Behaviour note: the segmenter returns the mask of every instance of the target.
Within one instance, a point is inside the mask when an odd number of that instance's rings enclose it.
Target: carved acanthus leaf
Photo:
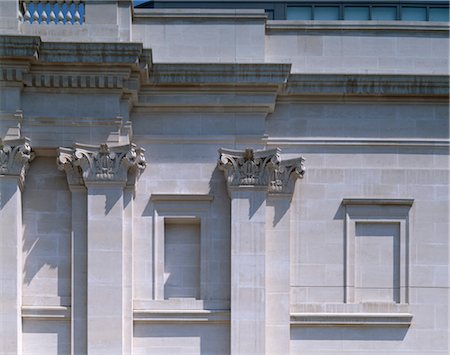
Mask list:
[[[122,182],[130,185],[134,185],[141,172],[145,169],[146,163],[144,153],[144,149],[136,147],[136,144],[131,144],[111,147],[106,144],[101,144],[100,147],[82,145],[78,145],[73,149],[60,148],[57,162],[60,169],[66,171],[69,183],[80,183],[107,181]]]
[[[2,140],[0,137],[0,175],[18,176],[20,178],[20,182],[23,184],[26,174],[29,168],[29,164],[34,158],[29,138],[23,138],[11,140]]]
[[[231,188],[248,186],[265,187],[269,193],[292,193],[297,178],[302,178],[305,172],[304,159],[301,157],[284,161],[280,158],[281,149],[277,149],[256,151],[252,149],[248,149],[242,151],[219,149],[219,153],[218,168],[224,171],[229,190]]]
[[[259,151],[255,151],[252,149],[247,149],[244,151],[239,151],[223,149],[219,149],[220,157],[219,156],[218,168],[224,171],[227,182],[229,186],[266,186],[269,184],[270,172],[280,163],[279,151],[278,149]]]

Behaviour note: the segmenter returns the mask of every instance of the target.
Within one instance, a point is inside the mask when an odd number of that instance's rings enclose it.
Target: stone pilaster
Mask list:
[[[34,156],[31,150],[30,141],[26,138],[2,141],[0,138],[0,226],[1,230],[0,241],[0,354],[22,354],[22,319],[21,314],[22,262],[21,258],[22,252],[22,192],[26,175],[30,162]]]
[[[79,166],[74,165],[73,150],[65,148],[60,148],[58,152],[57,165],[59,170],[65,171],[71,195],[72,204],[71,229],[71,336],[71,354],[87,354],[87,191],[82,178],[82,173]]]
[[[289,262],[289,213],[290,201],[296,179],[304,174],[303,157],[282,162],[279,149],[256,151],[249,149],[238,151],[220,149],[219,168],[224,171],[231,203],[231,354],[269,354],[289,353]]]
[[[66,171],[69,185],[81,183],[87,188],[86,207],[86,223],[87,227],[86,246],[86,257],[88,268],[84,267],[86,271],[87,298],[86,321],[86,349],[88,354],[131,354],[132,334],[132,298],[131,292],[132,268],[132,245],[131,241],[133,190],[137,179],[146,165],[143,149],[138,148],[133,144],[111,147],[103,143],[100,147],[78,145],[73,149],[60,148],[59,166]],[[80,302],[74,299],[74,305]]]

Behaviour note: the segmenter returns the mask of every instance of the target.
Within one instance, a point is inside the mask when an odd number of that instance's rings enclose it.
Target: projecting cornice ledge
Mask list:
[[[26,36],[0,35],[0,59],[11,59],[28,60],[35,59],[39,63],[52,64],[56,63],[61,64],[69,64],[73,63],[82,64],[86,63],[91,64],[113,64],[136,65],[143,69],[146,66],[150,67],[152,63],[151,49],[143,49],[142,43],[84,43],[62,42],[42,42],[39,36]]]
[[[165,85],[176,85],[197,84],[220,85],[281,85],[287,82],[291,68],[291,64],[279,64],[275,63],[271,64],[265,63],[250,64],[228,63],[209,63],[205,64],[157,64],[153,65],[150,75],[150,82],[154,84]]]
[[[351,97],[366,96],[434,96],[448,99],[449,91],[449,75],[408,75],[362,74],[291,74],[283,94],[289,96],[323,95],[330,96],[347,96]]]

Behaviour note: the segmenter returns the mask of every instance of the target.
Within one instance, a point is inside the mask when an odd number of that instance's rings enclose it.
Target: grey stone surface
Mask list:
[[[16,19],[18,1],[0,1],[0,285],[0,353],[11,354],[375,354],[447,354],[449,322],[449,193],[448,24],[428,22],[330,22],[268,21],[260,10],[132,10],[130,0],[87,1],[85,23],[78,25],[25,23]]]

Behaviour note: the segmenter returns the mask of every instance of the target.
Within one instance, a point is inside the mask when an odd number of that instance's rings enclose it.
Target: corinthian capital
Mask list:
[[[282,161],[280,156],[281,150],[277,148],[270,150],[264,150],[258,151],[251,149],[247,149],[243,151],[219,149],[219,155],[218,165],[219,169],[224,171],[225,176],[229,190],[241,187],[263,187],[270,193],[292,193],[297,178],[303,177],[305,170],[303,163],[304,159],[301,157],[284,161]]]
[[[99,182],[117,182],[133,186],[140,174],[146,168],[146,163],[144,153],[144,149],[136,147],[136,144],[130,144],[111,147],[106,144],[101,144],[99,147],[83,145],[76,145],[74,149],[60,148],[57,162],[59,169],[66,171],[69,184],[73,184]]]
[[[29,138],[22,138],[11,140],[2,140],[0,137],[0,175],[17,176],[22,188],[26,174],[29,168],[29,164],[34,158]]]
[[[247,149],[243,151],[219,149],[219,153],[220,155],[218,163],[219,169],[223,170],[229,187],[238,186],[268,186],[270,180],[271,172],[280,162],[279,151],[278,149],[259,151],[255,151],[252,149]]]

